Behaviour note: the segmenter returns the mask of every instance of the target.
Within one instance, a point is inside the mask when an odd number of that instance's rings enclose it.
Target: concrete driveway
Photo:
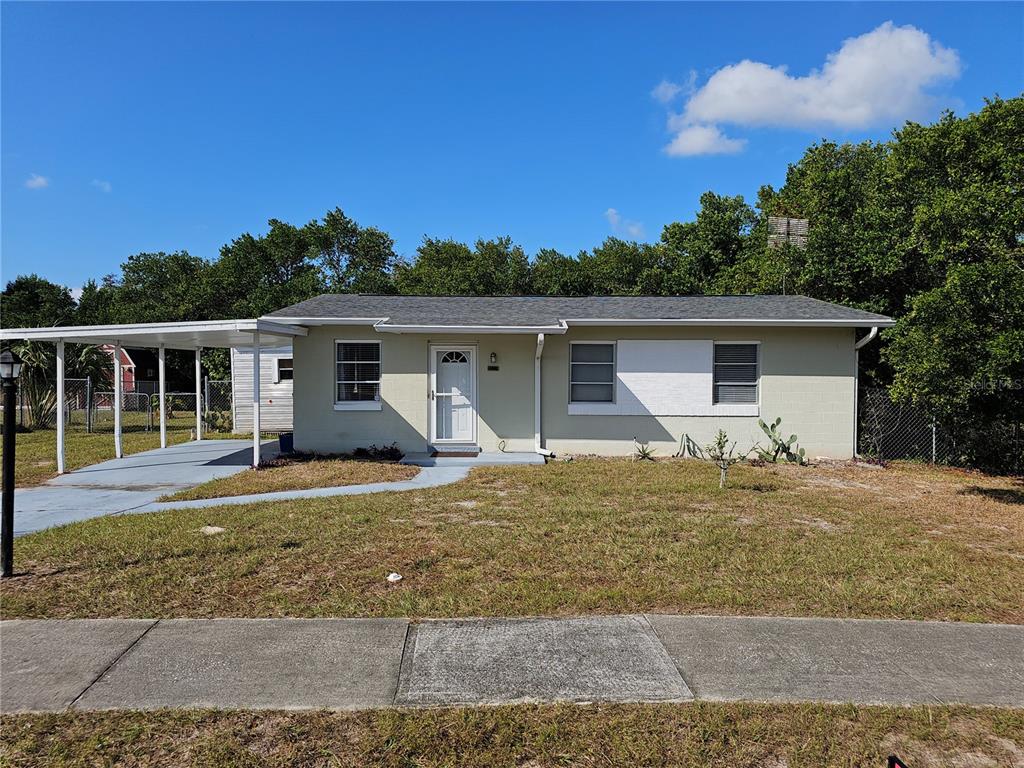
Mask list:
[[[243,471],[251,465],[252,445],[249,440],[221,440],[191,442],[143,452],[93,465],[62,475],[36,487],[17,490],[15,496],[15,536],[55,526],[97,517],[127,512],[151,503],[161,496]],[[266,441],[261,448],[265,459],[277,454],[277,441]]]

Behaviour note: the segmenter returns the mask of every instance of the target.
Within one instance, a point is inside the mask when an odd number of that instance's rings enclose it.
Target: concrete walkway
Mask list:
[[[469,474],[470,468],[461,466],[451,467],[437,467],[423,468],[415,477],[407,480],[355,485],[284,491],[196,500],[165,502],[153,502],[130,510],[131,513],[143,513],[233,505],[365,494],[395,491],[405,491],[423,489],[453,483],[463,479]]]
[[[409,454],[399,463],[420,467],[419,474],[408,480],[274,492],[208,499],[168,502],[154,502],[132,509],[132,513],[146,513],[179,509],[204,508],[227,505],[259,503],[303,499],[417,490],[445,485],[464,479],[473,467],[519,465],[544,465],[544,459],[540,455],[531,453],[483,453],[475,457],[430,457],[425,454]]]
[[[401,481],[286,491],[186,501],[156,502],[159,497],[246,470],[251,464],[251,446],[238,440],[204,440],[144,452],[90,466],[55,478],[38,487],[16,491],[15,537],[51,527],[107,515],[151,512],[398,491],[417,490],[449,484],[464,479],[473,467],[495,465],[544,464],[543,457],[532,453],[487,453],[471,458],[434,458],[415,453],[401,462],[422,468],[416,477]],[[266,441],[261,448],[265,460],[277,456],[277,441]]]
[[[0,709],[5,712],[185,707],[298,709],[304,708],[354,709],[397,706],[473,705],[533,701],[675,702],[693,700],[807,701],[905,705],[954,703],[1024,707],[1024,626],[897,621],[638,615],[557,619],[434,620],[411,624],[403,619],[277,619],[0,621]]]
[[[113,459],[64,474],[36,487],[17,490],[15,494],[15,536],[77,521],[136,510],[164,495],[245,470],[251,465],[252,445],[250,441],[221,439],[197,441],[136,453],[120,459]],[[262,455],[269,459],[277,454],[277,441],[266,441],[262,447]]]

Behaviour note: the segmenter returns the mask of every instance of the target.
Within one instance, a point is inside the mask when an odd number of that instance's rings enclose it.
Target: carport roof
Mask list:
[[[254,334],[259,331],[261,345],[290,344],[293,337],[307,335],[305,327],[260,319],[226,320],[82,326],[61,326],[41,328],[0,328],[0,340],[61,341],[94,345],[119,343],[126,346],[155,348],[161,346],[171,349],[191,350],[198,347],[221,348],[252,345]]]

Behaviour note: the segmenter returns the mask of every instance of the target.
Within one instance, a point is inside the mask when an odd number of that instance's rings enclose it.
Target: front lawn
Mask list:
[[[391,461],[362,460],[342,457],[310,457],[300,456],[277,458],[256,469],[249,469],[231,476],[214,480],[161,498],[160,501],[171,501],[216,498],[299,489],[320,488],[396,481],[410,479],[418,473],[418,468]]]
[[[1024,488],[1019,481],[911,465],[880,469],[848,467],[735,467],[729,489],[718,490],[716,468],[694,460],[649,462],[595,459],[536,466],[480,468],[458,484],[414,491],[104,517],[16,539],[15,568],[26,575],[0,583],[3,617],[240,617],[395,616],[424,617],[558,615],[644,612],[935,619],[1024,623]],[[215,536],[199,532],[207,524],[226,529]],[[404,576],[392,585],[384,577],[392,570]]]
[[[11,765],[77,766],[81,765],[184,766],[210,765],[255,766],[458,766],[546,768],[550,766],[750,766],[836,768],[854,766],[885,767],[887,755],[895,753],[912,767],[1018,765],[1024,744],[1024,711],[935,707],[900,708],[811,705],[701,703],[679,705],[535,706],[526,705],[464,709],[385,710],[360,713],[188,711],[73,713],[3,717],[0,763]]]

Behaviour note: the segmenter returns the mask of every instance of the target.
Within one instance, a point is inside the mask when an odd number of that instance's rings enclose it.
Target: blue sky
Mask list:
[[[665,222],[691,218],[703,190],[753,197],[760,183],[781,184],[786,168],[814,139],[882,139],[906,119],[932,120],[945,107],[962,114],[978,109],[987,95],[1017,96],[1024,86],[1024,5],[1019,3],[679,4],[308,4],[4,3],[2,7],[2,280],[30,271],[73,287],[112,271],[132,252],[184,249],[209,258],[240,232],[262,232],[269,217],[302,223],[338,205],[359,221],[388,230],[401,253],[411,256],[424,235],[465,239],[509,235],[531,253],[548,246],[570,253],[599,244],[609,234],[656,241]]]

